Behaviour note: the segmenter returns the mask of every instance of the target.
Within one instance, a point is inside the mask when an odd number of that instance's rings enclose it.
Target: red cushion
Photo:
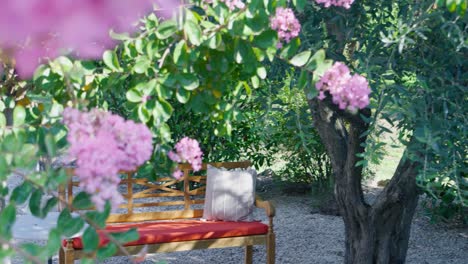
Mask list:
[[[197,240],[209,239],[266,234],[268,231],[268,226],[260,222],[225,222],[221,221],[213,222],[209,222],[197,220],[186,220],[182,221],[146,222],[135,223],[117,224],[108,225],[105,229],[108,232],[122,232],[136,227],[140,236],[138,240],[125,244],[126,246],[152,244],[171,242]],[[98,230],[100,241],[99,245],[102,246],[107,244],[109,240],[103,231]],[[72,239],[74,249],[82,249],[83,245],[81,237],[76,237]],[[67,240],[63,240],[63,246],[66,246]]]

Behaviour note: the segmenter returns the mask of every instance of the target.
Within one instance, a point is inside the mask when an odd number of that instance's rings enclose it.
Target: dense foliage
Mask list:
[[[198,139],[206,160],[252,159],[257,165],[272,164],[275,153],[284,153],[289,164],[281,174],[306,176],[293,180],[305,181],[330,177],[330,161],[313,125],[308,102],[332,93],[316,83],[336,61],[340,61],[349,67],[353,76],[365,76],[372,90],[368,116],[356,111],[365,105],[350,109],[347,104],[333,111],[349,118],[363,120],[370,127],[366,132],[365,150],[354,165],[367,167],[368,161],[379,159],[384,145],[378,138],[391,130],[378,121],[384,119],[396,129],[407,151],[405,156],[420,167],[417,182],[441,207],[458,210],[468,205],[468,181],[466,177],[466,143],[467,37],[466,1],[404,1],[308,1],[302,0],[284,1],[214,1],[198,1],[176,10],[174,19],[161,20],[155,12],[141,19],[136,34],[110,32],[119,45],[103,53],[102,60],[79,60],[64,56],[53,58],[37,69],[32,79],[23,81],[19,78],[11,61],[4,60],[0,86],[0,181],[4,182],[13,173],[24,176],[25,182],[11,191],[5,184],[0,185],[0,195],[9,201],[0,213],[0,242],[10,246],[11,228],[16,216],[15,206],[29,202],[30,211],[37,217],[44,217],[58,201],[54,194],[58,186],[67,180],[64,171],[57,166],[57,158],[67,151],[66,130],[62,123],[62,112],[68,105],[82,110],[97,107],[147,125],[151,130],[154,147],[151,160],[139,169],[139,176],[155,177],[172,174],[174,165],[167,155],[177,141],[185,136]],[[68,209],[61,214],[57,227],[51,231],[48,244],[44,247],[31,244],[22,245],[21,252],[34,262],[40,262],[57,251],[61,236],[71,235],[83,227],[85,218],[92,223],[83,236],[86,251],[97,251],[96,229],[103,226],[110,209],[107,204],[102,212],[88,212],[80,217],[73,217]],[[98,258],[109,256],[116,250],[116,244],[135,239],[136,232],[132,230],[116,238],[109,246],[98,250]],[[74,208],[88,208],[91,203],[90,197],[83,192],[73,204]],[[0,258],[13,254],[13,248],[5,245],[0,252]],[[295,8],[298,22],[294,17],[290,8]],[[44,170],[35,170],[39,162]],[[301,35],[297,37],[300,21]],[[448,216],[453,210],[444,211]]]

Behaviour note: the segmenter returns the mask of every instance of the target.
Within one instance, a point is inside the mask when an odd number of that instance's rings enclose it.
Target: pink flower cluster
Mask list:
[[[351,75],[348,67],[344,64],[340,62],[336,62],[321,78],[316,84],[316,88],[319,92],[318,98],[322,101],[325,97],[325,92],[329,92],[332,97],[332,101],[339,106],[340,109],[347,109],[351,111],[365,108],[369,103],[369,95],[371,91],[367,80],[362,76],[357,74]]]
[[[317,3],[322,4],[327,8],[331,6],[340,6],[345,8],[348,9],[350,8],[354,1],[355,0],[315,0]]]
[[[109,36],[109,31],[112,27],[117,32],[132,30],[132,23],[137,22],[139,17],[152,10],[152,5],[156,2],[160,7],[169,9],[176,6],[177,0],[83,0],[76,1],[66,0],[2,0],[0,10],[0,48],[16,60],[16,69],[21,76],[30,77],[39,63],[41,58],[57,56],[60,52],[73,50],[74,54],[82,58],[100,58],[106,47],[110,47],[113,43]]]
[[[220,1],[225,3],[229,9],[230,10],[232,11],[236,9],[237,8],[241,9],[245,7],[245,4],[241,1],[243,0],[220,0]]]
[[[76,174],[80,179],[80,187],[88,193],[92,195],[92,199],[98,209],[102,210],[107,200],[109,200],[115,209],[123,200],[122,196],[117,190],[120,179],[118,172],[135,170],[139,166],[151,157],[153,149],[152,142],[152,135],[150,131],[145,125],[136,123],[130,120],[126,122],[122,117],[101,110],[95,109],[88,112],[82,112],[73,108],[66,108],[63,113],[63,123],[68,127],[68,134],[67,139],[70,144],[68,153],[72,158],[76,158],[77,165]]]
[[[167,156],[174,162],[186,162],[190,163],[194,171],[200,170],[202,165],[202,156],[203,154],[200,148],[197,140],[186,137],[183,137],[175,146],[176,152],[170,151]],[[182,171],[178,169],[172,174],[176,179],[180,179],[183,175]]]
[[[241,9],[245,7],[245,4],[241,1],[243,0],[220,0],[220,2],[224,2],[229,9],[229,10],[233,11],[234,10],[237,8]],[[205,0],[203,1],[207,4],[209,4],[213,3],[213,0]]]
[[[280,41],[284,41],[287,43],[293,38],[298,36],[301,29],[301,25],[295,16],[293,10],[289,8],[284,8],[280,7],[276,9],[276,15],[270,19],[270,25],[272,29],[277,31]],[[279,47],[282,46],[280,42]]]

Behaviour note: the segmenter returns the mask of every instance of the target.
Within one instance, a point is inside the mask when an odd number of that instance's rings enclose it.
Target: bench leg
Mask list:
[[[65,264],[65,259],[64,259],[65,257],[64,250],[62,246],[60,246],[58,257],[58,260],[59,264]]]
[[[70,246],[67,245],[67,247],[60,247],[59,254],[59,264],[74,264],[74,259],[75,261],[74,254],[74,249]]]
[[[275,264],[275,234],[272,232],[268,234],[267,238],[267,242],[266,246],[267,250],[267,264]]]
[[[74,250],[70,250],[68,249],[66,250],[65,251],[65,256],[64,260],[65,260],[64,264],[74,264]]]
[[[245,248],[245,264],[252,264],[253,262],[253,246],[251,245],[247,245]]]

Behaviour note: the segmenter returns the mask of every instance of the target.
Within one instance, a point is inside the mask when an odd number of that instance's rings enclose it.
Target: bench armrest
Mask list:
[[[268,217],[274,217],[275,215],[275,208],[271,202],[262,200],[260,196],[256,195],[255,204],[256,207],[264,209]]]

